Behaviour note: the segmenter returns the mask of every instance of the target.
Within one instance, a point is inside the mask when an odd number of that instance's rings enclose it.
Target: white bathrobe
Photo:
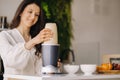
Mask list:
[[[20,33],[17,29],[11,29],[13,30],[9,30],[0,32],[0,56],[2,57],[4,65],[5,70],[5,74],[15,74],[30,75],[34,75],[38,74],[39,75],[41,71],[41,67],[42,63],[41,58],[39,58],[36,56],[35,55],[35,49],[33,48],[30,50],[25,49],[24,44],[25,44],[25,40],[24,39]]]

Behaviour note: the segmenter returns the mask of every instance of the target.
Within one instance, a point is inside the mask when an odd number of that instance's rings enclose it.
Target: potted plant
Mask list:
[[[68,59],[68,53],[64,53],[62,52],[66,49],[70,49],[71,44],[71,40],[73,37],[72,31],[71,16],[71,4],[72,0],[41,0],[41,1],[43,8],[44,11],[46,16],[46,22],[55,22],[57,24],[58,32],[58,42],[60,45],[60,54],[59,56],[62,61]]]

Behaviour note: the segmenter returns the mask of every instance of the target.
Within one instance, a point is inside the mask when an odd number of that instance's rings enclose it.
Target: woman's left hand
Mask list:
[[[49,29],[46,28],[44,29],[41,31],[40,31],[38,35],[26,43],[25,44],[25,48],[29,50],[37,44],[50,40],[50,38],[54,37],[53,36],[53,32]]]
[[[39,34],[35,37],[34,38],[34,39],[37,45],[38,44],[49,40],[51,40],[49,39],[53,37],[53,33],[50,29],[46,28],[43,28],[45,29],[41,30]]]

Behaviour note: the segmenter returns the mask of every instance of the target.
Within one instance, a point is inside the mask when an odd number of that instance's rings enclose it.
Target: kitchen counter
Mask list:
[[[91,80],[89,79],[94,80],[103,80],[107,79],[111,80],[111,79],[115,80],[116,79],[120,80],[120,74],[96,74],[88,76],[86,76],[82,74],[69,75],[67,74],[52,74],[46,75],[36,76],[32,76],[20,75],[16,75],[4,74],[4,77],[9,78],[13,78],[9,80],[14,80],[15,78],[15,80],[19,79],[28,80]]]

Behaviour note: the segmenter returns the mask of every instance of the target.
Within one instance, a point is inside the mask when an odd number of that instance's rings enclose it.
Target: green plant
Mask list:
[[[68,58],[68,54],[66,53],[63,54],[63,50],[68,49],[70,48],[71,44],[71,38],[73,38],[72,31],[71,16],[71,4],[72,0],[40,0],[43,2],[41,2],[43,7],[44,13],[45,11],[46,18],[46,22],[55,22],[57,24],[58,30],[58,42],[60,45],[60,57],[62,60],[66,60]]]

